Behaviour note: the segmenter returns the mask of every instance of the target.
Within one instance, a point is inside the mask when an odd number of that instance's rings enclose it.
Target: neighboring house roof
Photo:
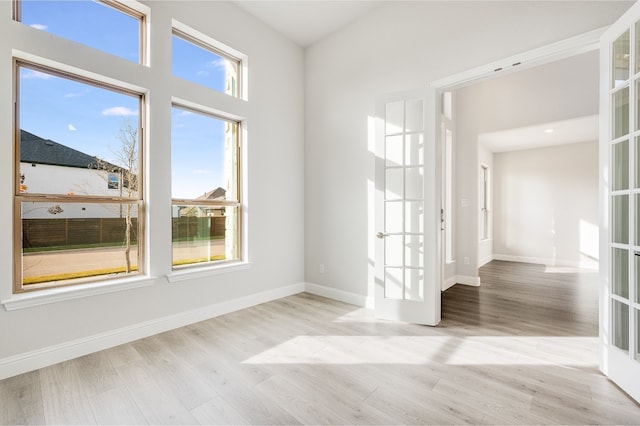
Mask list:
[[[24,130],[20,130],[20,161],[26,163],[52,165],[80,168],[97,168],[98,158],[84,153],[51,140],[42,138]],[[103,165],[112,166],[115,171],[121,168],[103,161]]]
[[[218,200],[224,200],[226,195],[226,191],[223,187],[219,187],[211,191],[207,192],[202,196],[197,197],[197,199]]]

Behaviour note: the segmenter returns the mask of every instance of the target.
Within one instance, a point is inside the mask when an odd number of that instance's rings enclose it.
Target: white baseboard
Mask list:
[[[526,263],[537,264],[541,264],[547,266],[569,267],[578,268],[587,268],[598,269],[598,262],[595,260],[586,262],[549,258],[545,258],[521,256],[498,254],[494,254],[493,257],[494,260]]]
[[[494,256],[490,256],[480,260],[478,266],[479,267],[481,267],[495,259]]]
[[[0,360],[0,380],[102,350],[153,335],[246,308],[277,299],[304,292],[306,287],[305,283],[295,284],[266,291],[165,317],[129,326],[99,334],[5,358]]]
[[[467,285],[472,286],[476,286],[476,287],[481,285],[481,282],[480,277],[458,275],[454,278],[456,278],[456,283],[459,284]]]
[[[363,307],[370,309],[374,309],[374,298],[340,290],[334,288],[306,282],[306,292],[316,295],[347,303]]]
[[[441,291],[444,291],[451,287],[457,283],[457,278],[455,275],[444,280]]]

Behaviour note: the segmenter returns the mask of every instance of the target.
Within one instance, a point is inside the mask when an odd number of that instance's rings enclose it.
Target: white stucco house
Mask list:
[[[41,137],[24,130],[20,130],[20,160],[21,192],[36,194],[67,195],[90,195],[121,196],[126,189],[127,182],[123,182],[121,168],[92,156],[51,140]],[[122,217],[122,212],[119,205],[102,205],[89,203],[65,204],[63,209],[53,202],[45,206],[35,205],[23,205],[22,219],[55,218],[113,218]]]

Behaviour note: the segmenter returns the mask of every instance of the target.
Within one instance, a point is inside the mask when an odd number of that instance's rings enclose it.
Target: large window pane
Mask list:
[[[22,251],[15,247],[22,260],[15,268],[15,291],[85,282],[138,272],[142,250],[138,248],[143,219],[138,213],[142,203],[140,119],[138,115],[143,96],[94,81],[36,65],[18,62],[16,68],[18,111],[16,118],[16,145],[18,174],[15,183],[15,206],[19,215],[16,220],[15,238],[16,244],[22,243]]]
[[[45,283],[58,285],[76,283],[88,278],[110,277],[137,272],[139,260],[138,251],[139,232],[138,209],[137,204],[73,202],[21,202],[22,230],[22,282],[25,289]]]
[[[174,106],[172,112],[171,154],[172,164],[171,174],[172,180],[172,199],[207,199],[232,200],[237,198],[237,162],[236,156],[237,140],[237,124],[217,117]]]
[[[173,208],[172,213],[173,265],[177,267],[208,262],[235,260],[240,259],[240,228],[239,171],[239,124],[234,122],[200,112],[175,106],[172,111],[172,188]]]
[[[143,23],[141,15],[136,12],[125,7],[117,9],[99,1],[79,0],[74,1],[48,0],[22,0],[17,4],[21,5],[20,19],[25,25],[69,39],[137,63],[141,62],[141,27]]]
[[[179,31],[175,30],[172,39],[172,71],[175,76],[185,79],[235,97],[239,97],[239,89],[240,61],[225,54],[199,40]]]
[[[140,97],[117,92],[59,76],[39,69],[19,66],[20,174],[20,193],[89,196],[121,196],[137,198],[137,185],[139,149],[138,124]]]
[[[172,221],[172,243],[173,265],[178,266],[226,260],[233,260],[238,259],[238,247],[232,243],[236,241],[233,225],[238,219],[238,208],[204,205],[173,205],[174,213]]]

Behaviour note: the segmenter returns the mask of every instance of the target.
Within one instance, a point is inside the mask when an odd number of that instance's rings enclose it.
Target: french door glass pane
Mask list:
[[[640,360],[640,311],[638,310],[634,310],[635,314],[636,322],[636,351],[635,358],[636,360]]]
[[[612,149],[613,161],[612,160],[613,175],[612,190],[619,190],[628,189],[629,185],[629,144],[628,139],[614,145]]]
[[[628,30],[615,41],[613,45],[613,87],[618,87],[623,84],[627,80],[629,79],[630,37],[630,31]]]
[[[629,133],[629,88],[627,87],[618,91],[613,96],[613,139],[616,139]]]
[[[387,103],[386,107],[385,118],[386,127],[385,128],[385,132],[387,135],[391,134],[402,133],[404,126],[404,101],[398,101],[396,102]]]
[[[633,170],[635,170],[635,183],[634,187],[636,188],[640,188],[640,137],[636,137],[635,140],[635,161],[633,164]]]
[[[404,188],[404,168],[394,168],[392,169],[386,169],[386,177],[385,200],[398,200],[403,198]]]
[[[640,207],[640,194],[635,194],[635,209],[634,211],[636,212],[635,217],[635,238],[634,240],[636,245],[640,245],[640,214],[638,214]]]
[[[405,164],[409,166],[423,165],[424,144],[423,139],[423,133],[417,134],[407,135],[406,153]]]
[[[392,299],[403,299],[403,290],[404,286],[403,282],[403,278],[404,268],[385,268],[385,298]]]
[[[423,168],[419,167],[406,168],[406,199],[413,200],[419,200],[423,199],[423,180],[424,182]]]
[[[385,151],[386,163],[387,167],[402,166],[403,164],[403,135],[397,135],[395,136],[387,136],[385,139]]]
[[[405,285],[405,299],[415,301],[423,301],[424,297],[423,290],[424,286],[423,284],[424,274],[422,269],[413,269],[409,268],[405,270]]]
[[[403,205],[402,201],[394,201],[392,202],[385,202],[385,233],[403,233]]]
[[[613,300],[613,344],[617,347],[625,351],[629,351],[629,306],[616,300]]]
[[[385,265],[394,266],[403,266],[403,235],[391,235],[385,237]]]
[[[635,271],[635,301],[636,303],[640,303],[640,282],[639,278],[640,274],[640,256],[636,255],[635,257],[634,255]]]
[[[629,240],[629,196],[625,194],[612,197],[613,210],[612,231],[613,242],[624,244],[628,244]]]
[[[612,253],[612,262],[613,282],[612,291],[613,293],[626,299],[629,297],[629,255],[626,249],[613,248]]]
[[[420,98],[416,100],[408,101],[406,103],[406,132],[419,132],[423,130],[423,102]]]
[[[412,267],[423,267],[424,263],[423,261],[424,255],[424,240],[423,236],[415,235],[405,235],[405,266]]]
[[[411,202],[406,202],[405,205],[406,222],[405,223],[405,232],[410,233],[423,233],[424,227],[423,225],[424,221],[424,209],[422,201],[413,201]]]
[[[635,59],[636,63],[635,66],[635,73],[637,73],[640,69],[640,22],[639,22],[635,24],[635,53],[636,51]]]

